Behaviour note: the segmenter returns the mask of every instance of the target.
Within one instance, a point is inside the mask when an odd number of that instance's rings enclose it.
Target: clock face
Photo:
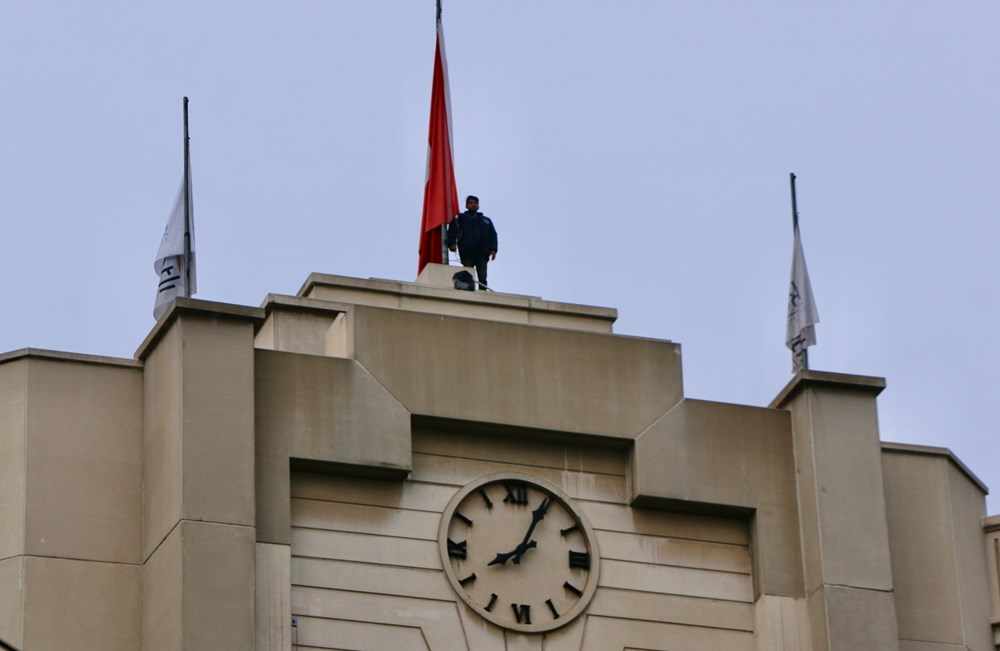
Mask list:
[[[505,628],[530,633],[551,630],[568,623],[583,611],[597,588],[599,555],[594,532],[579,509],[568,496],[554,486],[522,474],[504,473],[481,477],[460,490],[445,509],[439,534],[439,544],[445,571],[454,589],[467,604],[486,619]]]

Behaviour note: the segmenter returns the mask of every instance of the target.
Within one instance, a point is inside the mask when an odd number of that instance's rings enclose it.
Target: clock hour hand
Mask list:
[[[513,564],[519,564],[521,557],[528,549],[537,547],[537,542],[530,539],[532,533],[537,524],[544,518],[548,507],[550,503],[550,498],[546,497],[532,513],[532,520],[522,541],[514,550],[504,553],[498,553],[494,559],[487,564],[489,565],[499,564],[505,565],[508,559],[513,558]]]
[[[497,553],[496,557],[486,565],[490,566],[496,564],[505,565],[508,560],[513,557],[514,559],[514,564],[519,564],[520,558],[527,549],[537,547],[537,542],[533,540],[521,543],[513,551],[502,553]]]

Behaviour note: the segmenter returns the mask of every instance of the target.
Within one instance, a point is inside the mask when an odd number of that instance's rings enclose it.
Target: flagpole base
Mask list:
[[[446,264],[428,263],[420,273],[416,280],[417,284],[441,287],[454,288],[454,283],[453,278],[454,274],[464,269],[470,271],[473,277],[476,278],[476,272],[474,267],[453,266]]]

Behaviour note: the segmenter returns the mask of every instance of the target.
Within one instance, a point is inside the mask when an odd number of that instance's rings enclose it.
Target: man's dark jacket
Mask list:
[[[454,220],[449,224],[447,232],[447,245],[451,247],[457,243],[460,254],[464,256],[477,253],[485,256],[492,252],[498,252],[497,232],[490,218],[486,217],[481,213],[466,211],[456,216]]]

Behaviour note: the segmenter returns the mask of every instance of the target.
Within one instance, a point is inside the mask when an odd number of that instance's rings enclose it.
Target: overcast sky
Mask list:
[[[882,440],[948,447],[994,489],[1000,489],[1000,438],[995,415],[1000,348],[997,337],[1000,228],[998,224],[1000,5],[994,0],[845,2],[444,0],[459,194],[476,193],[500,232],[500,251],[489,278],[496,290],[619,308],[618,333],[674,340],[682,344],[687,397],[766,406],[792,376],[784,334],[792,239],[788,173],[797,173],[802,238],[821,319],[810,357],[814,369],[886,377],[889,386],[878,399]],[[0,13],[0,190],[3,198],[0,351],[34,347],[130,358],[153,324],[154,259],[182,172],[182,96],[189,95],[200,299],[258,306],[268,293],[294,294],[310,272],[415,280],[434,41],[434,0],[33,1],[3,3]],[[990,496],[990,513],[1000,512],[1000,498]]]

